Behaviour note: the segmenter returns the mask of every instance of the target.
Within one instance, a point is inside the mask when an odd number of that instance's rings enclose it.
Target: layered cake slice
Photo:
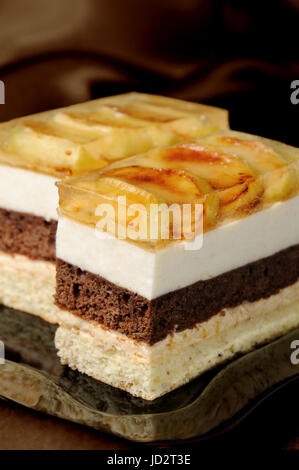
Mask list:
[[[39,316],[50,322],[55,322],[58,311],[53,302],[55,287],[55,239],[57,224],[57,212],[58,198],[55,183],[61,177],[81,174],[92,169],[104,167],[113,161],[131,156],[158,146],[179,142],[194,136],[207,134],[228,125],[227,112],[219,109],[173,99],[134,93],[101,99],[0,124],[0,303]]]
[[[205,371],[284,333],[299,325],[299,150],[277,142],[246,134],[230,131],[220,131],[188,143],[161,148],[116,163],[105,169],[58,183],[60,202],[57,242],[57,272],[56,305],[61,309],[56,344],[63,362],[97,379],[149,400],[154,399],[184,384]]]

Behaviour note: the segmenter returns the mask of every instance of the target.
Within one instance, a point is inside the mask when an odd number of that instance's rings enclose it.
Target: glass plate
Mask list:
[[[229,428],[241,420],[264,399],[290,381],[299,377],[299,365],[292,365],[290,358],[292,350],[290,346],[292,341],[299,338],[299,329],[294,330],[285,336],[244,356],[238,358],[226,365],[205,374],[183,387],[151,402],[134,397],[125,392],[102,383],[60,364],[55,350],[54,341],[55,327],[36,317],[4,307],[0,307],[0,340],[5,344],[5,362],[0,367],[0,396],[30,408],[138,442],[151,442],[200,438]]]

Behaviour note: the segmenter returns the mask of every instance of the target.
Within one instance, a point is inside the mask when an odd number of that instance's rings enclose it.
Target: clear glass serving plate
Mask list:
[[[55,351],[54,341],[55,327],[36,317],[4,307],[0,307],[0,340],[5,344],[5,361],[0,366],[0,397],[13,401],[26,407],[132,440],[140,442],[150,442],[192,439],[214,434],[232,426],[241,420],[260,403],[273,393],[289,382],[299,377],[299,366],[291,363],[291,343],[299,337],[299,329],[294,330],[285,336],[200,377],[187,385],[152,402],[143,400],[95,380],[61,365]]]

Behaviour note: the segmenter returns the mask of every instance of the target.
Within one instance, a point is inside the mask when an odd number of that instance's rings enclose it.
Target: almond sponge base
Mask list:
[[[62,362],[98,380],[124,390],[135,396],[148,400],[153,400],[185,384],[204,372],[241,354],[245,354],[258,346],[273,340],[299,326],[299,281],[269,298],[250,303],[243,304],[237,307],[223,311],[206,321],[189,330],[173,334],[152,346],[127,338],[123,335],[78,318],[64,310],[60,318],[61,326],[57,329],[55,343]]]
[[[8,307],[41,317],[45,321],[55,324],[58,320],[59,310],[54,304],[55,285],[56,281],[55,276],[55,262],[46,261],[32,260],[25,256],[21,255],[12,255],[0,252],[0,303]]]

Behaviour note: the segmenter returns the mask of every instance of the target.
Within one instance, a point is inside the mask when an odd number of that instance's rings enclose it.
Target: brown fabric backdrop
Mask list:
[[[258,133],[299,145],[299,138],[294,122],[298,120],[299,107],[290,104],[290,81],[299,78],[297,42],[299,0],[272,0],[272,2],[222,0],[98,0],[0,0],[0,78],[6,83],[6,105],[0,107],[0,121],[6,119],[97,97],[132,90],[155,92],[224,106],[230,109],[232,127]]]

